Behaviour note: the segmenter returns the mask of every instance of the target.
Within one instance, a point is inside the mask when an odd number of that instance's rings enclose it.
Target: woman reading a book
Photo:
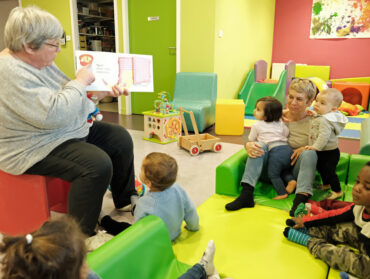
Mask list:
[[[68,79],[53,62],[60,49],[59,40],[63,34],[63,29],[58,19],[49,13],[36,7],[17,8],[11,11],[5,27],[4,34],[6,49],[0,53],[0,81],[1,87],[0,112],[2,116],[0,122],[0,169],[13,175],[30,174],[57,177],[71,182],[68,203],[68,212],[79,222],[84,233],[93,236],[101,209],[104,194],[109,184],[111,186],[115,207],[120,208],[130,204],[137,197],[134,186],[133,145],[131,137],[123,127],[109,123],[95,122],[91,125],[86,121],[89,113],[86,89],[95,79],[88,67],[80,69],[73,80]],[[110,92],[99,92],[98,97],[128,95],[128,91],[122,89],[115,85]]]

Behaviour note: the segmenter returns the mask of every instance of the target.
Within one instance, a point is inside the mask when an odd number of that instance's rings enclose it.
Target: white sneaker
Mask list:
[[[219,275],[215,267],[213,262],[215,251],[215,245],[213,240],[210,240],[207,245],[207,246],[199,263],[201,265],[202,265],[205,270],[208,277],[208,278],[215,279],[220,279]]]
[[[87,248],[87,252],[91,252],[110,240],[114,237],[113,235],[109,234],[104,230],[99,230],[96,234],[96,235],[90,237],[85,240],[85,243]]]
[[[337,199],[341,197],[342,197],[343,194],[342,191],[337,193],[337,192],[332,191],[331,194],[326,198],[332,200]]]

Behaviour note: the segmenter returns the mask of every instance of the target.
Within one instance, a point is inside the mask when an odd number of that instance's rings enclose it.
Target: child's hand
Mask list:
[[[317,151],[316,148],[315,148],[312,146],[305,146],[305,150],[312,150]]]
[[[297,225],[293,226],[294,229],[303,228],[304,228],[304,224],[302,218],[302,216],[297,216],[299,217],[292,217],[292,219],[296,224]]]
[[[313,110],[307,110],[306,113],[306,115],[311,116],[315,116],[318,114]]]

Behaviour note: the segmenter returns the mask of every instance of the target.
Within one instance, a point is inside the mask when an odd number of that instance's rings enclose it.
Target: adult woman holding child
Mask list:
[[[293,175],[297,178],[297,183],[289,183],[286,189],[288,193],[292,193],[296,187],[296,194],[290,214],[292,216],[296,208],[301,202],[305,203],[313,193],[313,183],[316,169],[317,157],[316,152],[312,150],[305,150],[304,147],[308,145],[308,136],[310,128],[311,116],[305,111],[311,104],[315,96],[316,88],[314,84],[308,79],[294,79],[290,85],[288,95],[287,111],[284,112],[283,119],[286,123],[289,129],[288,143],[294,151],[291,158],[293,167]],[[258,142],[247,142],[245,146],[249,156],[241,183],[242,189],[240,196],[235,200],[225,206],[227,210],[231,211],[249,207],[254,207],[253,193],[263,168],[267,161],[268,153],[262,149]]]
[[[74,80],[69,80],[57,67],[53,62],[60,49],[59,40],[63,34],[63,29],[58,19],[49,13],[36,7],[16,8],[11,11],[5,27],[4,35],[6,48],[0,55],[0,82],[1,86],[0,111],[0,170],[16,175],[24,173],[62,178],[71,183],[68,201],[68,212],[79,222],[84,233],[93,236],[101,209],[104,194],[109,184],[111,185],[114,203],[118,209],[131,203],[131,197],[136,197],[134,185],[133,146],[131,137],[123,127],[107,123],[97,122],[89,125],[87,118],[90,112],[85,88],[94,81],[95,77],[88,68],[83,68],[78,71]],[[117,97],[129,93],[114,85],[111,92],[100,92],[98,98],[109,96]]]

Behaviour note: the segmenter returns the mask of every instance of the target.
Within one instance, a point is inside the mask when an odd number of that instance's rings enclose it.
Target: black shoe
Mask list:
[[[247,184],[248,185],[242,185],[242,191],[239,196],[239,197],[234,200],[233,202],[226,204],[225,208],[229,211],[234,211],[238,210],[242,208],[251,208],[255,205],[253,197],[254,187],[251,186]]]

